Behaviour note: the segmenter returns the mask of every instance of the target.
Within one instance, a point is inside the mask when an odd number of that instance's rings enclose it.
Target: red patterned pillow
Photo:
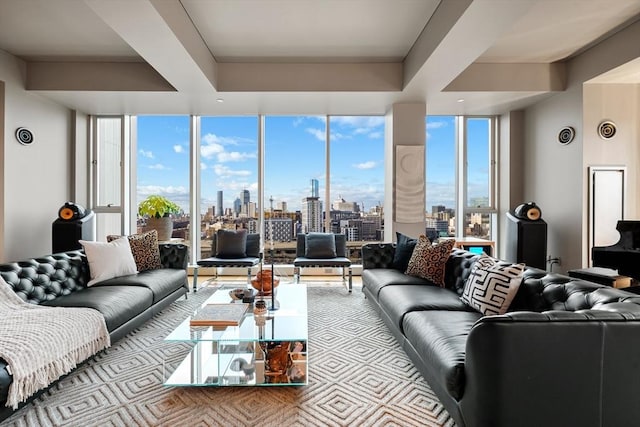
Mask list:
[[[432,245],[429,239],[425,236],[420,236],[411,257],[405,274],[423,278],[429,280],[440,287],[444,287],[445,265],[455,244],[455,240],[451,239],[447,239]]]
[[[162,267],[160,256],[157,230],[154,229],[144,233],[127,236],[130,244],[132,254],[138,271],[143,271],[147,270],[158,269]],[[107,242],[110,242],[122,236],[112,235],[107,235]]]

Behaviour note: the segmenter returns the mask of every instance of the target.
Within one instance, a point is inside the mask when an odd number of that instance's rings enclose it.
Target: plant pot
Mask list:
[[[168,217],[154,218],[156,217],[148,218],[145,226],[143,231],[157,230],[158,236],[158,241],[169,241],[171,238],[173,230],[173,222],[171,218],[167,216]]]

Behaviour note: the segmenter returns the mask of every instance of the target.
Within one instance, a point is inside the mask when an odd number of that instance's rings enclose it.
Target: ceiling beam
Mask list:
[[[413,61],[409,67],[413,70],[425,55],[425,51],[430,53],[409,82],[405,75],[405,90],[415,89],[414,84],[428,97],[430,93],[437,93],[441,91],[481,56],[504,33],[512,28],[513,24],[526,14],[535,2],[531,0],[474,0],[459,14],[460,10],[468,0],[460,0],[461,6],[457,9],[448,11],[449,21],[453,20],[457,13],[459,17],[451,26],[443,37],[439,37],[446,27],[436,31],[438,38],[437,46],[433,46],[424,41],[414,47],[405,62]],[[429,33],[429,26],[436,24],[433,17],[429,22],[425,31]],[[458,1],[441,2],[453,7]]]
[[[26,90],[74,91],[143,91],[174,92],[175,90],[159,73],[148,64],[143,62],[68,62],[28,62],[26,69]]]
[[[180,92],[193,93],[202,93],[206,91],[215,91],[217,74],[217,64],[180,3],[172,0],[85,0],[86,4],[148,63],[154,68],[174,87]]]
[[[441,1],[404,59],[404,85],[406,86],[420,70],[428,59],[472,2],[474,0],[458,0],[456,1]]]
[[[476,63],[471,65],[452,81],[443,91],[448,92],[471,92],[475,91],[494,92],[515,92],[562,91],[566,89],[566,68],[564,63],[542,64],[544,63],[527,64],[505,63]]]
[[[218,67],[219,75],[219,92],[236,92],[295,91],[311,92],[344,91],[360,92],[364,91],[377,92],[383,91],[398,92],[402,91],[402,63],[333,63],[329,64],[309,63],[219,63]]]

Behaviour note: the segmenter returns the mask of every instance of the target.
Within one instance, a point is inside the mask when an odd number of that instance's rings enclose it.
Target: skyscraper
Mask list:
[[[217,191],[217,203],[216,207],[217,213],[215,214],[219,217],[223,216],[224,209],[223,208],[223,192],[224,191],[221,190]]]
[[[302,228],[302,233],[317,232],[323,232],[322,213],[322,203],[318,197],[307,197],[302,200],[302,208],[301,212]]]
[[[250,201],[250,194],[249,190],[244,189],[240,194],[240,198],[242,202],[243,206],[248,204]]]
[[[318,198],[319,198],[319,183],[317,179],[311,179],[311,197]]]

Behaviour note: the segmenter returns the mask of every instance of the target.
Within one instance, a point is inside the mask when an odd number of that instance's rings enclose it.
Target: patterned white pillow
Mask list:
[[[504,264],[500,265],[499,261],[483,253],[473,266],[464,288],[461,300],[485,315],[505,314],[508,309],[520,286],[525,264]]]

